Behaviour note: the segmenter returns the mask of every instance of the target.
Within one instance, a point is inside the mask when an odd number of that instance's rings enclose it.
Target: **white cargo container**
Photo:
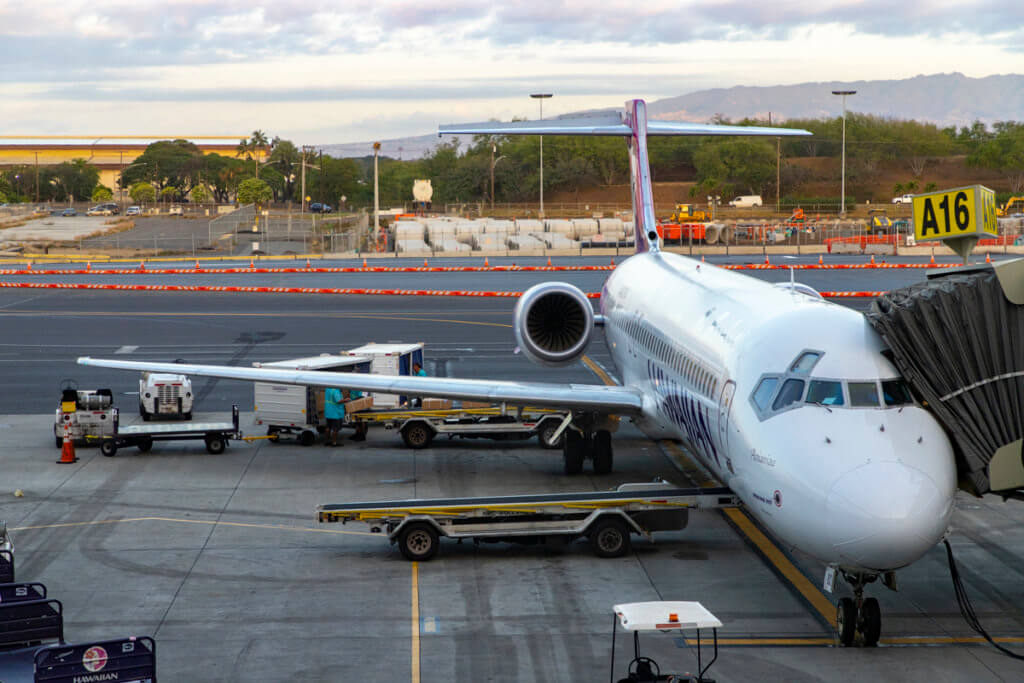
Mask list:
[[[423,365],[423,343],[372,343],[341,353],[345,355],[366,358],[370,360],[370,374],[411,376],[413,364]],[[394,408],[408,401],[407,397],[394,394],[388,394],[373,392],[374,407]]]
[[[266,425],[268,435],[279,434],[297,434],[300,443],[306,447],[314,442],[316,434],[326,423],[323,415],[324,387],[317,387],[261,382],[254,382],[254,395],[255,425]],[[261,368],[334,372],[370,372],[371,358],[345,354],[334,355],[323,354],[318,356],[270,362],[253,362],[253,367]]]
[[[595,219],[579,218],[581,219],[572,219],[573,229],[573,236],[577,239],[581,239],[598,233],[598,221]]]
[[[571,220],[567,219],[548,219],[546,222],[546,231],[548,232],[568,235],[573,233],[573,225]]]

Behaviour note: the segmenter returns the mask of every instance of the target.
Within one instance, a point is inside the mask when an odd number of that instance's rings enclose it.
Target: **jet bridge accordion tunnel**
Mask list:
[[[894,363],[922,401],[944,426],[954,444],[961,489],[979,496],[988,492],[1024,500],[1024,314],[1024,259],[929,274],[929,281],[889,292],[875,300],[867,317],[873,327],[880,333],[891,351]]]

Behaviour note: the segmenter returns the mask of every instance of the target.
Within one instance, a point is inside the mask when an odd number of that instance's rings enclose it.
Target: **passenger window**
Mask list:
[[[796,379],[787,379],[779,393],[772,406],[773,410],[779,410],[799,401],[803,396],[805,381]]]
[[[878,388],[876,382],[848,382],[850,401],[852,407],[879,407]]]
[[[895,379],[891,380],[882,380],[882,392],[886,406],[895,406],[912,404],[913,400],[908,387],[904,381],[900,379]]]
[[[808,403],[821,404],[827,406],[840,406],[844,405],[842,387],[842,383],[838,381],[820,380],[811,381],[806,401]]]
[[[816,352],[805,352],[798,357],[789,370],[794,373],[806,374],[810,372],[821,356],[821,354]]]

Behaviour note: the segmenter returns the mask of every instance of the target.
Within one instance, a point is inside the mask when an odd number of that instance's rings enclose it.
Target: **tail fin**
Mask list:
[[[667,135],[728,136],[766,136],[770,137],[811,135],[806,130],[755,126],[730,126],[660,121],[647,121],[646,103],[640,99],[627,101],[625,113],[607,112],[586,116],[545,120],[504,123],[493,122],[474,124],[456,124],[439,126],[439,135],[465,134],[528,135],[580,135],[621,136],[627,139],[630,157],[632,201],[637,252],[657,251],[659,247],[647,149],[647,137]]]

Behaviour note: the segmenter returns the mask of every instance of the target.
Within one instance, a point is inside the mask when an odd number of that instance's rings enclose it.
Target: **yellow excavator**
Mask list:
[[[1002,207],[997,208],[997,216],[1002,217],[1019,213],[1024,213],[1024,196],[1015,196],[1010,198]]]
[[[701,222],[709,221],[710,217],[709,213],[702,210],[695,209],[694,205],[686,204],[675,204],[676,212],[671,215],[670,220],[674,223]]]

